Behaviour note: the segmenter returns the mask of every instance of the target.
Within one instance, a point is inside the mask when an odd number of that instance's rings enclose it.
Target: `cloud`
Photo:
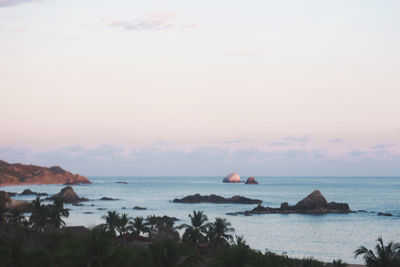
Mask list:
[[[146,15],[145,18],[140,19],[124,20],[110,20],[106,18],[103,18],[102,21],[112,28],[120,28],[127,31],[152,31],[167,30],[175,27],[174,20],[180,16],[176,13],[157,13],[151,12]]]
[[[237,144],[242,142],[242,140],[238,139],[234,139],[230,140],[227,140],[222,143],[224,144]]]
[[[379,150],[383,149],[387,149],[395,146],[395,144],[379,144],[374,146],[373,145],[372,149],[379,149]]]
[[[375,175],[379,176],[400,175],[400,155],[393,153],[375,156],[367,151],[355,150],[336,156],[330,155],[326,149],[307,149],[303,148],[274,151],[255,148],[240,149],[212,146],[206,146],[189,149],[181,149],[177,147],[167,147],[161,148],[152,146],[131,148],[105,144],[93,147],[71,146],[41,151],[15,146],[0,146],[0,159],[10,162],[18,162],[46,166],[58,165],[72,172],[90,176],[175,176],[213,176],[217,175],[222,177],[233,170],[243,175],[274,176],[328,176]]]
[[[358,150],[354,150],[349,152],[348,151],[347,156],[349,156],[351,158],[358,158],[364,156],[366,156],[368,153],[366,151]]]
[[[166,146],[171,145],[174,143],[166,140],[160,140],[155,142],[151,145],[156,146]]]
[[[0,7],[5,7],[14,6],[20,4],[34,2],[38,2],[43,0],[0,0]]]
[[[284,140],[296,143],[300,143],[303,144],[309,142],[310,138],[306,136],[288,136],[284,138]]]
[[[271,142],[267,145],[272,146],[286,146],[290,145],[286,142],[278,141],[273,141],[275,142]]]
[[[342,143],[345,141],[343,139],[337,138],[332,138],[334,139],[330,139],[329,142],[336,143]]]

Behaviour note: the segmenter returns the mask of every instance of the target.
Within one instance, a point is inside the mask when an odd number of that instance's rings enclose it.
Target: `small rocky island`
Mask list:
[[[315,190],[305,198],[297,203],[296,205],[290,206],[287,202],[283,202],[279,208],[266,207],[259,205],[250,211],[240,212],[228,213],[228,215],[235,215],[242,214],[246,215],[257,214],[273,214],[271,213],[288,214],[294,213],[301,214],[316,214],[339,213],[349,213],[354,212],[350,210],[348,203],[344,203],[328,202],[319,190]]]
[[[230,198],[226,198],[214,194],[210,195],[204,195],[196,194],[194,195],[190,195],[185,197],[181,199],[174,199],[173,202],[176,203],[187,203],[191,204],[196,203],[205,203],[224,204],[228,204],[226,203],[235,204],[261,204],[263,200],[247,198],[242,196],[234,196]]]
[[[11,164],[4,161],[0,160],[0,185],[36,184],[89,184],[90,182],[87,178],[78,174],[73,174],[65,170],[58,166],[54,166],[49,168],[32,165],[26,165],[18,163],[14,164]]]
[[[64,187],[59,193],[47,198],[47,200],[51,200],[60,199],[65,203],[70,203],[72,204],[81,202],[85,201],[89,201],[88,200],[87,198],[80,198],[74,191],[72,187],[68,186],[66,187]]]
[[[230,174],[226,176],[223,180],[223,183],[241,183],[240,177],[238,173],[230,173]]]
[[[253,177],[249,177],[246,181],[245,184],[259,184],[257,180]]]

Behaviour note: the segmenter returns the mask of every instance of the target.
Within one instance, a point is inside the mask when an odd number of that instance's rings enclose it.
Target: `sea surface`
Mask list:
[[[260,185],[230,184],[222,183],[222,177],[89,177],[93,184],[73,186],[76,193],[81,197],[89,198],[90,202],[83,202],[84,206],[66,205],[71,209],[70,216],[66,220],[67,225],[79,225],[92,226],[105,222],[101,217],[109,211],[114,210],[127,213],[131,216],[164,215],[173,216],[180,219],[177,224],[189,222],[188,214],[195,210],[203,210],[211,221],[216,217],[225,217],[231,222],[237,235],[243,235],[252,248],[262,251],[268,250],[278,253],[286,253],[290,256],[303,257],[312,256],[317,259],[327,261],[340,258],[349,263],[362,263],[361,259],[354,259],[352,252],[361,245],[374,248],[376,239],[381,235],[385,241],[400,241],[400,177],[288,177],[257,177]],[[228,212],[251,210],[256,205],[226,204],[188,204],[172,203],[173,199],[196,193],[205,194],[216,194],[226,197],[237,195],[263,200],[263,206],[279,207],[282,201],[293,205],[305,197],[315,189],[319,189],[328,201],[343,202],[349,203],[351,210],[366,210],[366,213],[316,215],[285,214],[270,214],[247,216],[228,216]],[[26,187],[37,192],[58,193],[63,185],[24,185],[20,186],[3,187],[2,190],[21,193]],[[99,201],[103,196],[120,199],[116,201]],[[378,216],[377,212],[393,213],[393,217]],[[134,206],[146,207],[148,210],[133,210]],[[26,200],[32,200],[32,196],[16,197]],[[122,180],[128,184],[115,183]],[[84,214],[84,212],[93,212],[93,214]]]

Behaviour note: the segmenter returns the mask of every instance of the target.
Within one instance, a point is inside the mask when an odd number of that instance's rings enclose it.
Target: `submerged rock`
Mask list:
[[[241,182],[240,177],[238,173],[230,173],[230,174],[226,176],[223,180],[224,183],[239,183]]]
[[[254,177],[250,177],[246,180],[245,184],[259,184],[258,181],[256,181]]]
[[[80,198],[74,191],[72,187],[69,186],[65,187],[59,192],[59,193],[52,196],[47,199],[50,200],[60,199],[65,203],[76,203],[84,201],[88,201],[88,199],[84,198]]]
[[[196,194],[194,195],[190,195],[185,197],[181,199],[174,199],[173,202],[178,203],[207,203],[222,204],[226,203],[241,204],[258,204],[262,203],[262,200],[256,199],[247,198],[242,196],[234,196],[230,198],[226,198],[214,194],[210,195],[204,195]]]

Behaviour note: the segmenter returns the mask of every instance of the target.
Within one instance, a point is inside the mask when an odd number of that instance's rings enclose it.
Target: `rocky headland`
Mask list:
[[[191,203],[189,204],[198,203],[205,203],[224,204],[228,203],[233,204],[261,204],[263,200],[247,198],[242,196],[234,196],[230,198],[226,198],[214,194],[210,195],[204,195],[196,194],[194,195],[190,195],[180,199],[174,199],[173,202],[178,203]]]
[[[0,160],[0,186],[10,185],[29,184],[87,184],[91,182],[85,177],[78,174],[73,174],[61,168],[62,167],[54,166],[49,168],[32,165],[26,165],[18,163],[12,164]]]
[[[258,214],[270,214],[274,213],[287,214],[295,213],[300,214],[316,214],[339,213],[349,213],[353,212],[349,207],[347,203],[328,202],[319,190],[315,190],[305,198],[293,206],[289,205],[287,202],[283,202],[279,208],[266,207],[259,205],[252,210],[243,212],[228,213],[228,215],[234,215],[241,214],[245,215]]]

